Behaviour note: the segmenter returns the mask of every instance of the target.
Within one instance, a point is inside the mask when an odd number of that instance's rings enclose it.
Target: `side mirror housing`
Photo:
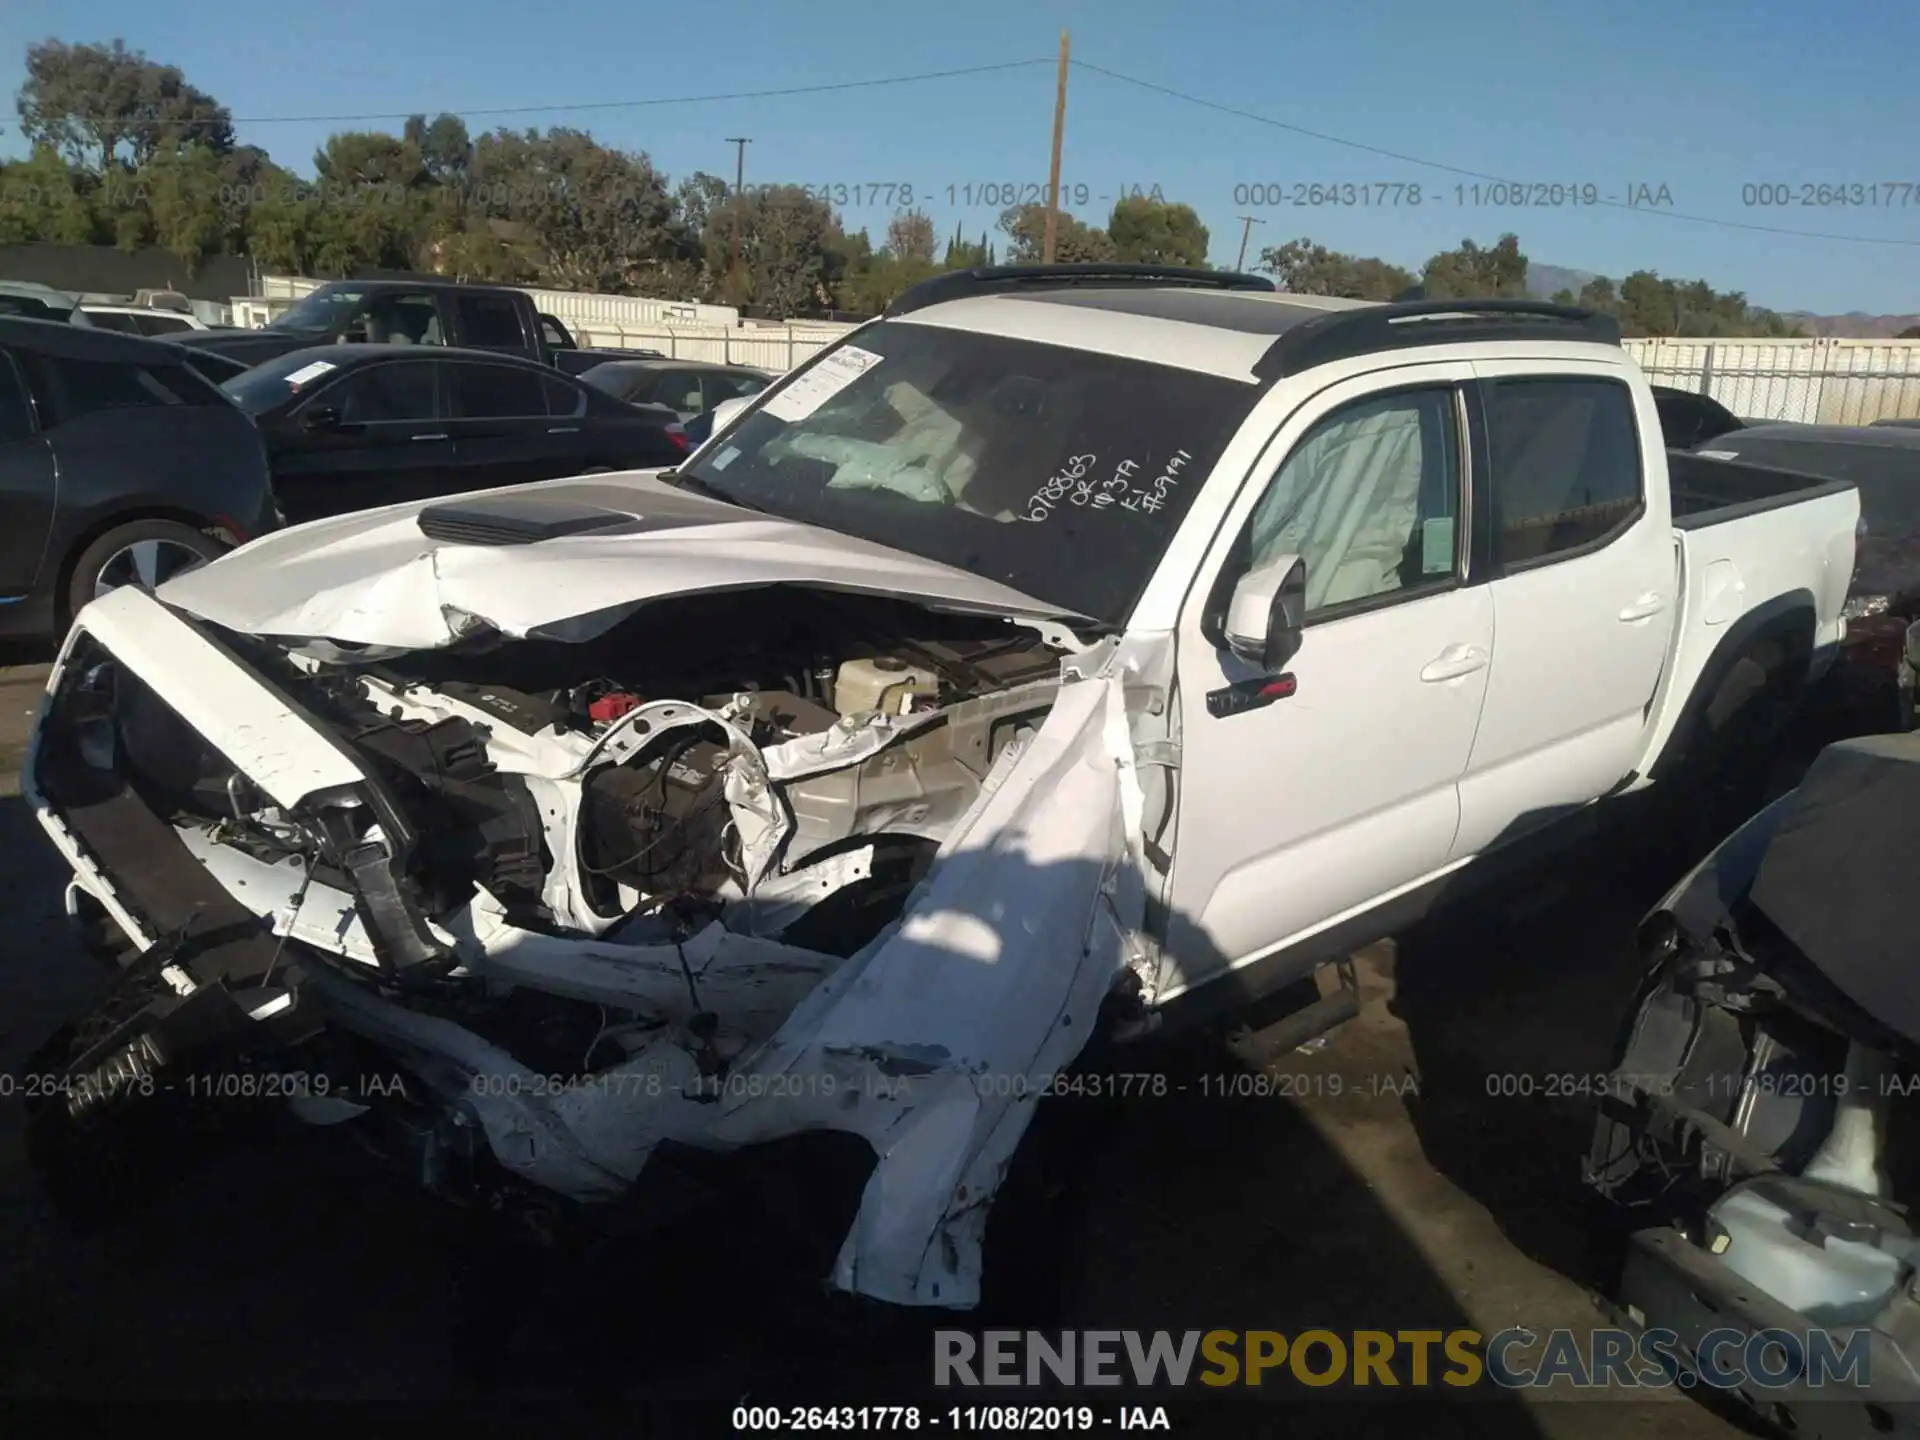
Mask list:
[[[1232,594],[1224,624],[1224,638],[1233,655],[1274,675],[1284,670],[1302,646],[1305,615],[1306,566],[1298,555],[1285,554],[1259,565],[1240,578]]]
[[[716,434],[725,428],[750,404],[753,397],[732,397],[721,401],[713,408],[711,426],[708,434]]]

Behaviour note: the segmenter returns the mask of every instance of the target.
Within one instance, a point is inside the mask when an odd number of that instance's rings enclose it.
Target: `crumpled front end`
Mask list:
[[[135,1102],[169,1073],[211,1073],[208,1055],[283,1054],[275,1085],[302,1119],[357,1126],[399,1113],[432,1177],[458,1174],[463,1153],[516,1189],[589,1205],[626,1196],[663,1146],[722,1152],[822,1130],[860,1136],[876,1158],[832,1277],[841,1288],[895,1303],[964,1307],[977,1302],[985,1212],[1045,1084],[1086,1045],[1107,1001],[1149,982],[1137,745],[1152,718],[1137,700],[1145,661],[1116,644],[1064,658],[1026,630],[795,590],[768,606],[754,665],[700,669],[669,655],[674,623],[645,615],[590,657],[555,643],[345,667],[213,629],[140,592],[118,592],[85,611],[54,672],[27,767],[26,793],[75,872],[74,909],[99,913],[132,942],[125,981],[140,997],[73,1044],[70,1120]],[[609,657],[647,655],[618,675],[587,675]]]

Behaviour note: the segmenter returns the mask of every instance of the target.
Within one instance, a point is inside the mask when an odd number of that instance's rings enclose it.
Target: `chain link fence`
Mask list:
[[[1624,347],[1656,383],[1708,395],[1743,419],[1862,426],[1881,419],[1920,418],[1920,341],[1857,339],[1710,340],[1673,338],[1625,340]]]

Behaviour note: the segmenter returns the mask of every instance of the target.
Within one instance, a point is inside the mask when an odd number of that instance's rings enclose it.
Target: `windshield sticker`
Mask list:
[[[1116,506],[1134,513],[1154,514],[1162,508],[1192,457],[1188,451],[1179,450],[1150,478],[1139,462],[1130,458],[1119,461],[1108,474],[1093,453],[1072,456],[1040,486],[1027,503],[1023,518],[1031,522],[1044,522],[1062,503],[1096,512]]]
[[[295,389],[337,368],[333,362],[315,361],[289,374],[286,378],[286,382],[290,388]]]
[[[713,469],[717,471],[723,471],[737,459],[741,453],[739,446],[728,446],[717,455],[711,463]]]
[[[881,355],[852,345],[845,345],[826,356],[792,381],[761,407],[761,412],[783,421],[791,422],[805,419],[881,361]]]

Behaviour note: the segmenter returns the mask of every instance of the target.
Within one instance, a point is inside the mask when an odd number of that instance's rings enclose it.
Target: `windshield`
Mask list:
[[[366,293],[358,289],[324,286],[302,299],[269,323],[267,328],[286,330],[330,330],[336,319],[361,301]]]
[[[757,509],[874,541],[993,579],[1065,610],[1122,627],[1193,495],[1258,396],[1257,385],[1108,355],[897,320],[869,326],[798,374],[682,473],[704,488]]]
[[[223,381],[219,387],[242,409],[251,415],[260,415],[298,394],[304,393],[339,368],[338,362],[328,358],[325,348],[318,350],[302,350],[274,358]]]

